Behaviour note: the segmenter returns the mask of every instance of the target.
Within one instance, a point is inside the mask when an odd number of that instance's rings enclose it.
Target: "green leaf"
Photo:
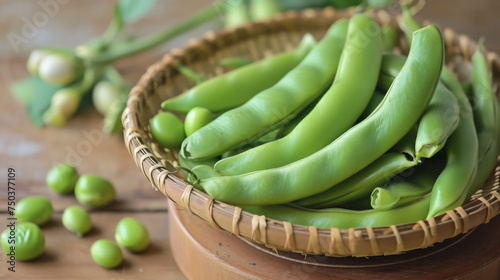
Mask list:
[[[32,77],[16,81],[10,85],[10,90],[14,97],[24,105],[27,106],[31,101],[33,97],[36,92],[36,88],[35,81],[32,80],[36,77]]]
[[[131,23],[136,21],[143,17],[153,6],[157,0],[118,0],[118,5],[120,9],[123,20],[127,23]]]
[[[12,87],[14,95],[23,100],[22,102],[26,105],[29,117],[33,124],[40,127],[44,125],[43,118],[43,113],[49,108],[52,96],[60,87],[56,86],[46,83],[37,77],[32,76],[21,81],[15,83]]]

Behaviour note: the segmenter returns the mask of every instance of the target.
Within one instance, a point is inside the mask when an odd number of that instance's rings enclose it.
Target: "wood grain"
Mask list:
[[[81,238],[66,230],[63,226],[61,220],[61,214],[55,214],[51,222],[42,228],[46,239],[45,251],[40,258],[29,262],[17,262],[15,274],[7,270],[5,253],[1,255],[0,279],[93,279],[185,279],[177,267],[170,253],[168,216],[166,210],[157,212],[144,212],[140,213],[130,212],[99,212],[90,214],[94,227],[89,234]],[[118,221],[125,217],[133,217],[142,222],[149,231],[151,243],[147,250],[138,254],[131,253],[123,249],[124,263],[117,268],[112,270],[99,267],[92,259],[90,253],[90,248],[93,242],[99,239],[104,238],[114,241],[114,230]],[[0,221],[6,221],[7,214],[0,214]]]

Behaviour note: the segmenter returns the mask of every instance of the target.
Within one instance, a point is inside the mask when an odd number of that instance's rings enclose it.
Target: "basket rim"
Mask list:
[[[340,18],[352,16],[353,10],[337,11],[332,8],[310,9],[299,12],[291,11],[264,22],[250,23],[240,27],[210,32],[198,40],[191,40],[183,49],[174,49],[150,67],[131,91],[122,119],[126,147],[138,167],[156,190],[160,190],[166,197],[207,222],[230,233],[272,248],[310,254],[321,254],[335,256],[370,256],[401,253],[413,249],[426,247],[470,230],[500,214],[500,194],[498,189],[499,181],[495,180],[493,190],[465,204],[438,216],[423,221],[395,226],[340,229],[334,228],[326,229],[294,224],[257,215],[244,211],[240,208],[215,200],[206,194],[194,188],[180,177],[173,175],[180,170],[170,162],[157,157],[162,151],[148,144],[147,137],[141,129],[138,114],[142,103],[150,92],[155,90],[158,85],[156,74],[159,69],[165,69],[177,59],[203,45],[215,45],[217,37],[237,37],[239,32],[252,35],[251,29],[264,29],[275,24],[284,24],[288,22],[311,20],[323,16],[334,21]],[[456,35],[452,29],[444,28],[445,44],[454,44],[458,42],[462,55],[469,60],[477,44],[465,35]],[[401,21],[400,15],[395,17],[382,10],[373,15],[381,22],[390,22],[394,25]],[[500,60],[496,53],[487,53],[491,68],[500,69]],[[392,249],[380,248],[379,241],[386,238],[393,240]],[[281,244],[273,244],[271,234],[282,234],[286,240]],[[321,241],[327,239],[331,242],[328,251],[321,247]],[[307,239],[307,249],[298,248],[296,244]],[[370,246],[369,250],[359,250],[359,244]],[[500,174],[497,161],[497,167],[494,172],[496,179]]]

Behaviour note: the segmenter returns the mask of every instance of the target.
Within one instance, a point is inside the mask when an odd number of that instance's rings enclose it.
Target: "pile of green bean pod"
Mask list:
[[[468,201],[484,183],[495,167],[500,149],[500,109],[481,42],[472,59],[473,66],[471,94],[467,96],[455,74],[445,65],[443,37],[438,27],[433,25],[422,27],[413,19],[408,7],[403,6],[403,29],[411,48],[407,56],[393,53],[397,36],[390,26],[381,26],[367,14],[358,14],[335,22],[318,42],[307,34],[298,47],[291,52],[278,54],[261,61],[230,64],[236,68],[225,74],[202,82],[179,96],[163,101],[163,110],[184,114],[201,107],[213,113],[213,120],[205,115],[202,121],[190,116],[190,129],[178,150],[179,163],[189,183],[217,200],[240,207],[252,213],[297,224],[322,228],[341,228],[385,226],[415,222],[440,215]],[[224,58],[224,65],[233,58]]]

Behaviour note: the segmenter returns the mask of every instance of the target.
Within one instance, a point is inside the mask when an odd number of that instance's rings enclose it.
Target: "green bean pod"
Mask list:
[[[201,161],[195,161],[188,159],[185,158],[180,155],[178,155],[178,159],[179,165],[184,169],[181,169],[184,175],[187,180],[191,184],[195,182],[197,178],[193,177],[192,176],[192,170],[196,167],[200,165],[204,165],[212,167],[212,168],[219,159],[220,158],[214,158],[208,159]]]
[[[382,31],[384,46],[384,51],[387,52],[392,52],[394,49],[396,45],[398,38],[395,28],[390,25],[386,25],[382,26]]]
[[[473,67],[472,96],[475,106],[474,119],[478,136],[478,170],[476,176],[472,185],[468,192],[467,197],[471,197],[485,182],[496,165],[499,151],[498,141],[499,125],[498,100],[493,90],[491,76],[486,58],[484,54],[482,42],[480,43],[476,51],[472,57]]]
[[[402,207],[388,210],[377,210],[373,209],[367,210],[351,210],[339,208],[321,209],[310,209],[289,205],[242,206],[240,207],[244,210],[257,215],[263,215],[269,218],[301,225],[327,229],[332,228],[344,229],[366,227],[380,227],[410,223],[416,222],[420,220],[424,220],[427,214],[430,200],[428,195],[421,198],[421,199]]]
[[[214,113],[219,113],[239,106],[243,104],[261,91],[273,86],[277,82],[287,73],[300,63],[303,59],[315,45],[316,41],[310,34],[306,34],[299,45],[295,50],[275,55],[271,57],[234,70],[206,81],[175,97],[165,100],[161,105],[162,109],[185,113],[195,107],[203,107]]]
[[[299,123],[311,112],[318,102],[316,101],[310,104],[305,108],[293,119],[283,126],[283,127],[280,131],[277,136],[277,139],[284,137],[292,132]]]
[[[213,157],[252,141],[286,123],[293,118],[306,106],[322,94],[334,78],[345,41],[348,20],[339,20],[327,32],[325,36],[309,53],[300,64],[289,72],[275,85],[261,92],[244,104],[234,109],[224,113],[210,123],[194,133],[185,140],[180,151],[185,158],[203,159]],[[252,84],[259,84],[268,77],[261,79],[255,76],[244,76],[244,80]],[[241,91],[242,86],[241,82],[235,92]]]
[[[359,122],[365,119],[366,118],[377,108],[384,98],[385,94],[377,90],[373,93],[373,95],[369,102],[367,106],[359,118],[358,121]]]
[[[421,165],[416,167],[410,175],[405,179],[390,182],[384,186],[375,188],[370,195],[372,208],[382,210],[398,208],[409,203],[419,199],[430,193],[437,178],[444,167],[444,161],[439,158],[433,158],[426,161]]]
[[[402,139],[385,154],[363,169],[335,186],[326,191],[294,202],[294,204],[305,207],[314,208],[322,208],[339,207],[352,209],[352,203],[365,197],[368,197],[374,188],[382,186],[392,180],[397,175],[412,167],[417,165],[418,161],[415,156],[415,148],[416,130],[415,125]]]
[[[368,104],[376,87],[382,56],[382,40],[380,28],[374,19],[364,14],[359,14],[352,17],[349,23],[346,43],[340,59],[338,70],[332,85],[319,101],[313,109],[288,135],[278,140],[257,147],[232,157],[223,159],[215,165],[215,169],[223,174],[230,175],[235,175],[283,166],[305,157],[316,152],[330,143],[347,130],[355,123]]]
[[[429,213],[427,218],[436,216],[461,205],[469,197],[469,193],[476,176],[478,164],[478,143],[471,105],[460,83],[450,70],[445,66],[442,71],[441,80],[444,84],[456,97],[459,107],[459,124],[455,130],[448,139],[446,146],[447,163],[445,168],[436,181],[432,189]],[[415,21],[409,9],[408,5],[403,6],[403,20],[404,24],[403,29],[407,35],[409,31],[420,29],[420,24]],[[407,37],[410,43],[411,39]]]
[[[319,208],[342,207],[347,208],[351,202],[369,195],[375,188],[383,185],[399,173],[417,164],[417,161],[402,153],[394,152],[396,153],[388,153],[383,155],[372,163],[357,173],[347,179],[327,190],[318,194],[295,201],[294,204],[305,207],[314,208]]]
[[[445,145],[446,141],[456,128],[459,121],[459,107],[455,96],[441,83],[439,83],[435,93],[427,109],[419,122],[417,136],[415,144],[415,149],[417,158],[429,158],[435,155]],[[381,75],[378,87],[384,90],[398,73],[404,64],[405,58],[397,55],[387,54],[384,55],[381,70]]]
[[[467,196],[476,175],[478,159],[478,141],[471,106],[457,79],[449,69],[444,68],[442,78],[455,95],[460,107],[460,120],[457,128],[449,138],[446,145],[447,165],[436,181],[432,189],[430,208],[428,218],[436,216],[461,205],[468,198]]]
[[[459,107],[456,97],[441,83],[439,83],[433,98],[430,103],[419,124],[415,148],[417,157],[430,158],[443,148],[447,140],[457,127],[459,122]]]
[[[481,41],[472,57],[473,68],[472,83],[473,88],[472,95],[475,110],[473,112],[475,125],[478,132],[487,131],[496,131],[496,115],[497,115],[495,103],[498,102],[493,90],[493,84],[491,78],[491,74],[489,70],[488,63],[484,54],[482,41]],[[480,158],[486,153],[483,149],[479,154]]]
[[[322,192],[348,178],[358,172],[381,156],[404,137],[421,116],[431,99],[438,82],[443,63],[444,53],[442,34],[437,27],[433,25],[415,32],[414,39],[408,59],[379,107],[366,119],[343,134],[330,144],[314,154],[285,166],[277,168],[257,171],[241,175],[216,177],[199,181],[201,186],[214,198],[227,203],[239,205],[258,205],[287,203]]]
[[[221,156],[222,159],[240,154],[248,150],[258,146],[275,140],[279,138],[282,131],[285,127],[280,127],[262,136],[258,139],[252,142],[248,143],[244,145],[228,151],[224,152]],[[213,164],[212,167],[214,166]]]

